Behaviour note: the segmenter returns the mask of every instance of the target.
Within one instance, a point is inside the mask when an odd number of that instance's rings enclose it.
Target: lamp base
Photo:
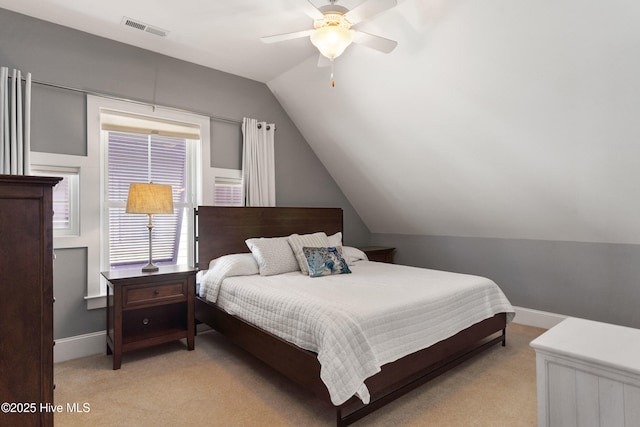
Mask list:
[[[159,268],[151,263],[148,264],[142,268],[142,272],[154,272],[159,270]]]

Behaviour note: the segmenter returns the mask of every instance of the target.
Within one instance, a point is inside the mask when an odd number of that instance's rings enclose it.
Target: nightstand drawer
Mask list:
[[[160,304],[185,300],[187,299],[187,284],[185,280],[180,282],[170,282],[163,284],[131,286],[123,288],[123,308],[134,306]]]

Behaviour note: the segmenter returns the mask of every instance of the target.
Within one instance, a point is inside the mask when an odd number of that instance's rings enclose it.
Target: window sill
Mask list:
[[[87,303],[87,308],[88,310],[105,308],[106,306],[106,295],[102,294],[104,295],[86,296],[84,298]]]

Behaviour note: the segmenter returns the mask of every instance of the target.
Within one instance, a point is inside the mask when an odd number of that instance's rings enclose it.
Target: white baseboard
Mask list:
[[[55,340],[54,353],[54,363],[56,363],[88,356],[99,354],[106,354],[106,331],[102,331],[65,338]],[[200,323],[197,327],[197,333],[201,334],[214,331],[208,325]]]
[[[106,331],[101,331],[92,333],[65,338],[57,339],[54,349],[54,363],[56,363],[102,353],[106,353]],[[513,322],[520,324],[548,329],[554,326],[566,318],[565,316],[547,312],[519,307],[514,307],[516,314]],[[210,329],[207,325],[201,324],[198,327],[198,333],[206,333]]]
[[[54,363],[65,361],[101,353],[106,353],[106,331],[101,331],[92,333],[65,338],[55,340],[54,353]]]
[[[514,307],[516,314],[513,322],[520,324],[547,329],[551,328],[567,318],[567,316],[531,309],[519,307]]]

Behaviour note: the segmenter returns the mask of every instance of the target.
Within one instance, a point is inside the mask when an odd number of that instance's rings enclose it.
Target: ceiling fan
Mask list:
[[[319,66],[323,66],[326,57],[333,65],[333,60],[341,55],[352,42],[389,54],[396,47],[397,42],[386,38],[356,30],[351,27],[397,5],[397,0],[368,0],[351,10],[335,4],[337,0],[330,0],[330,4],[317,8],[309,0],[300,3],[304,6],[304,12],[314,20],[312,29],[264,37],[260,39],[266,43],[274,43],[309,36],[312,43],[320,52]]]

